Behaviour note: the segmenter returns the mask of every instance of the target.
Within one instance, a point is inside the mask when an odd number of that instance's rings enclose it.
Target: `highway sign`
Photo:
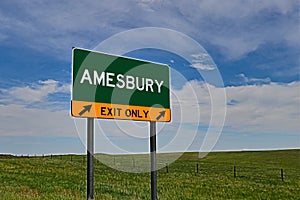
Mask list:
[[[169,122],[171,119],[169,81],[169,68],[167,65],[140,60],[97,52],[78,48],[73,48],[72,69],[73,69],[71,113],[73,117],[116,119]]]

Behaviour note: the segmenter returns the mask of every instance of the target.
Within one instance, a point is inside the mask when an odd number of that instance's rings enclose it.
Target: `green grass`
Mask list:
[[[242,152],[211,153],[203,159],[199,159],[197,153],[185,153],[174,163],[169,164],[169,173],[166,172],[165,163],[170,163],[170,159],[179,156],[179,154],[158,154],[158,166],[162,167],[158,172],[158,197],[165,200],[188,199],[299,199],[300,193],[300,150],[286,150],[284,151]],[[86,199],[86,161],[84,156],[66,155],[65,156],[20,158],[21,157],[0,157],[0,199],[17,200],[52,199]],[[150,173],[131,173],[118,171],[95,161],[95,199],[150,199]],[[132,155],[120,156],[98,155],[96,156],[115,168],[139,172],[149,167],[149,155]],[[280,169],[284,169],[284,181],[282,181]],[[233,166],[236,166],[236,177],[233,176]],[[198,173],[195,171],[198,163]]]

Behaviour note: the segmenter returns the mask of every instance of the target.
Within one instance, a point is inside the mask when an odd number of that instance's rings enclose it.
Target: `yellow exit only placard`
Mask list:
[[[71,111],[72,109],[72,116],[76,117],[91,118],[119,119],[131,120],[146,121],[153,121],[168,122],[171,120],[170,115],[170,109],[150,107],[135,106],[121,105],[116,104],[98,103],[93,102],[77,101],[73,100],[71,106],[72,106]]]

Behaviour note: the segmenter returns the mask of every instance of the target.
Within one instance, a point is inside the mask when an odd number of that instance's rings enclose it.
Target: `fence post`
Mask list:
[[[196,171],[198,174],[199,170],[199,164],[197,162],[196,167]]]
[[[166,173],[168,173],[169,172],[168,163],[166,163]]]
[[[135,159],[133,157],[132,160],[133,167],[135,167]]]
[[[281,180],[284,181],[284,173],[282,168],[281,171]]]
[[[236,178],[236,166],[234,166],[234,178]]]

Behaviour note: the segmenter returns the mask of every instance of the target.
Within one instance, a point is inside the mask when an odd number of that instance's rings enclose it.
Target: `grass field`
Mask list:
[[[300,150],[285,150],[284,151],[238,152],[211,153],[203,159],[199,159],[197,153],[185,153],[175,162],[168,165],[168,170],[165,166],[169,158],[176,154],[159,154],[158,163],[162,168],[158,171],[158,198],[163,200],[206,199],[300,199]],[[7,200],[46,199],[86,199],[86,162],[84,156],[74,155],[61,156],[33,157],[28,158],[24,157],[0,156],[0,199]],[[95,161],[95,199],[150,199],[150,173],[131,173],[118,171]],[[139,171],[148,166],[148,155],[113,156],[105,155],[97,155],[103,160],[116,168],[129,169],[133,171]],[[281,175],[281,168],[283,172],[283,181]],[[236,172],[234,178],[234,165]]]

